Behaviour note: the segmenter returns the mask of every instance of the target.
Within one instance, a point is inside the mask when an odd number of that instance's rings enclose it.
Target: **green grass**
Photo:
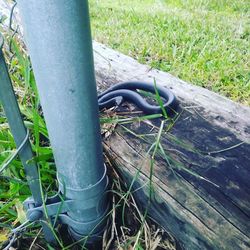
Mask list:
[[[186,81],[212,90],[246,105],[250,105],[250,23],[249,19],[250,9],[250,2],[245,0],[133,0],[90,0],[90,7],[92,26],[92,31],[94,39],[136,59],[140,62],[170,73]]]

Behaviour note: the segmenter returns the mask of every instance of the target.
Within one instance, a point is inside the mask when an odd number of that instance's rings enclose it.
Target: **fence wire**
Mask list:
[[[31,222],[27,220],[23,223],[17,227],[12,229],[10,233],[7,241],[3,243],[1,249],[4,250],[9,250],[16,242],[26,231],[29,227],[33,225],[35,222]],[[14,24],[14,12],[17,4],[15,0],[12,2],[14,2],[10,10],[10,14],[8,27],[8,31],[10,36],[8,45],[8,49],[11,55],[10,59],[10,63],[11,63],[16,54],[15,53],[12,48],[12,44],[15,37],[19,32],[19,27],[18,23],[14,28],[13,22]],[[20,151],[22,150],[29,138],[29,131],[27,128],[27,133],[23,141],[12,156],[1,166],[0,170],[0,174],[4,171],[17,156]]]

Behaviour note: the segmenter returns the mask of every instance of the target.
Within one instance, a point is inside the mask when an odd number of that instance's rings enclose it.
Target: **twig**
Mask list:
[[[29,248],[29,250],[32,250],[32,248],[35,242],[42,231],[42,228],[41,228],[34,239],[33,240]]]
[[[227,148],[220,150],[207,152],[203,152],[203,153],[207,153],[205,154],[210,155],[220,153],[234,149],[245,143],[246,142],[241,142],[237,144]]]

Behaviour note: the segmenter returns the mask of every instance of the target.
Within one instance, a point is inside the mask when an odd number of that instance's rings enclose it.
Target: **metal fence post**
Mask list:
[[[31,192],[33,198],[36,206],[42,205],[42,198],[41,191],[39,183],[39,178],[38,171],[37,167],[35,163],[27,163],[33,156],[32,150],[28,136],[28,130],[25,128],[16,98],[9,76],[7,66],[5,62],[4,57],[2,52],[3,38],[0,33],[0,102],[3,106],[9,125],[17,147],[18,149],[22,144],[23,146],[20,150],[19,155],[25,170],[27,181],[29,185]],[[45,236],[45,239],[50,242],[55,243],[55,239],[49,228],[46,224],[42,223]]]
[[[76,239],[89,234],[98,234],[104,228],[105,217],[108,207],[105,192],[108,182],[106,174],[106,169],[103,162],[97,95],[94,72],[92,43],[89,18],[88,0],[76,0],[72,1],[64,0],[17,0],[24,28],[25,37],[32,64],[40,98],[57,168],[57,172],[60,189],[67,199],[76,201],[75,206],[71,206],[65,218],[61,217],[64,222],[69,225],[70,231]]]

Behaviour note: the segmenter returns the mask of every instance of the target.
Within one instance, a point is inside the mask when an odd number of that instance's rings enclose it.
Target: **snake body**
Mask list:
[[[174,94],[168,89],[164,87],[145,82],[133,81],[129,82],[125,82],[119,83],[109,88],[102,93],[98,95],[98,99],[99,109],[101,110],[104,108],[109,108],[113,106],[119,106],[122,102],[126,101],[130,102],[134,104],[146,114],[154,114],[163,113],[163,107],[168,115],[170,115],[176,112],[178,104],[177,100]],[[143,90],[141,91],[149,92],[155,95],[158,92],[159,96],[165,99],[162,106],[158,105],[154,105],[147,102],[137,90]],[[156,91],[157,88],[157,92]]]

